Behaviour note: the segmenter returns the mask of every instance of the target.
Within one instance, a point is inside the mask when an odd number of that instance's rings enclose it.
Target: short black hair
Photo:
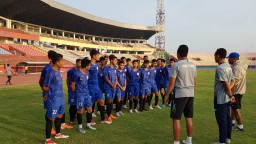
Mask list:
[[[216,56],[217,54],[220,58],[225,59],[227,55],[227,53],[226,49],[222,48],[218,48],[215,53]]]
[[[125,57],[121,57],[122,62],[124,59],[127,59]]]
[[[188,53],[188,46],[183,44],[184,45],[180,45],[177,51],[178,54],[182,57],[187,57]]]
[[[105,57],[101,56],[103,57],[100,57],[99,62],[100,60],[100,62],[105,60]]]
[[[81,62],[81,59],[76,59],[76,63]]]
[[[56,54],[53,54],[52,59],[52,63],[55,64],[56,64],[56,62],[60,61],[63,57],[64,56],[58,53],[54,53]]]
[[[157,62],[157,61],[158,60],[154,59],[153,58],[152,63]]]
[[[85,58],[81,60],[81,68],[84,68],[88,66],[88,64],[89,66],[91,62],[92,61],[87,58]]]
[[[170,58],[169,62],[172,61],[176,62],[175,61],[175,59],[174,58]]]
[[[7,64],[7,66],[10,66],[10,64]]]
[[[140,62],[137,60],[133,60],[132,63],[134,64],[136,62]]]
[[[144,60],[144,63],[149,63],[149,60]]]
[[[145,56],[142,58],[149,57],[147,55],[143,55]]]
[[[112,55],[109,56],[109,59],[110,61],[117,58],[116,56],[112,54]]]
[[[52,59],[54,54],[56,54],[56,52],[52,50],[49,50],[48,53],[48,58],[51,59]]]
[[[165,59],[161,59],[161,62],[165,63],[167,61]]]
[[[163,59],[159,58],[156,60],[159,61],[159,60],[162,61],[162,60]]]
[[[118,65],[119,65],[126,63],[122,60],[118,60]]]
[[[126,61],[127,62],[131,61],[131,59],[129,58],[127,58]]]
[[[90,52],[90,56],[93,57],[95,55],[100,54],[99,51],[95,50],[97,49],[92,49]]]

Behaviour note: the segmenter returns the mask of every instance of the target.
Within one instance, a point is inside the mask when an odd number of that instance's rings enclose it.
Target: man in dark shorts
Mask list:
[[[232,125],[235,125],[235,121],[237,121],[237,124],[236,131],[243,131],[242,117],[240,112],[241,106],[241,100],[246,91],[246,72],[248,65],[246,64],[242,64],[239,59],[239,54],[235,52],[233,52],[226,58],[228,58],[229,64],[231,64],[232,71],[234,76],[235,84],[232,90],[234,96],[236,101],[231,105],[232,111],[231,118],[232,116]]]
[[[180,45],[177,51],[177,56],[179,60],[179,61],[175,63],[172,67],[170,79],[165,96],[165,104],[168,105],[169,100],[169,96],[174,87],[175,91],[175,97],[171,105],[171,117],[173,120],[173,125],[174,143],[172,144],[180,144],[180,137],[181,127],[180,122],[182,114],[183,112],[186,120],[187,130],[187,139],[182,142],[185,144],[192,144],[192,134],[193,124],[192,120],[193,116],[193,106],[194,94],[194,90],[196,83],[196,78],[197,74],[196,67],[193,63],[189,62],[187,58],[188,52],[188,47],[185,45]]]
[[[6,75],[8,79],[6,82],[6,86],[8,83],[11,85],[13,84],[11,82],[12,74],[14,74],[13,70],[11,69],[10,64],[7,64],[7,66],[5,70],[6,70]]]

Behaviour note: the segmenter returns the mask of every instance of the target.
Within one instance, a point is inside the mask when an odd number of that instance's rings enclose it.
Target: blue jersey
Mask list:
[[[150,68],[150,72],[149,83],[152,84],[150,85],[155,84],[155,80],[157,69],[156,67],[151,68],[153,67],[148,67]]]
[[[169,79],[169,75],[168,68],[167,66],[163,67],[162,68],[162,81],[165,82],[167,81],[168,83]]]
[[[131,66],[129,66],[125,65],[124,70],[126,72],[126,76],[129,72],[130,71],[131,71],[133,67]]]
[[[77,83],[75,85],[75,93],[74,91],[76,98],[82,98],[89,97],[88,82],[89,76],[89,72],[87,71],[83,74],[80,69],[79,71],[77,71],[74,75],[72,79],[72,83],[73,82]]]
[[[132,68],[131,72],[130,70],[128,74],[129,80],[129,85],[132,86],[138,86],[140,81],[139,82],[141,75],[141,73],[139,69],[138,68],[135,72]]]
[[[172,67],[169,65],[167,65],[168,72],[169,80],[171,76],[171,71]]]
[[[110,66],[106,66],[104,69],[104,77],[107,76],[111,83],[114,84],[116,83],[117,71],[116,67],[113,67],[113,68]],[[105,82],[104,84],[104,88],[107,89],[111,89],[112,87],[108,84],[110,83]]]
[[[99,87],[101,90],[102,92],[104,89],[105,78],[104,75],[104,70],[106,66],[102,68],[101,67],[98,73],[98,79]]]
[[[72,80],[71,82],[72,78],[77,71],[80,71],[78,70],[74,67],[75,68],[71,68],[67,73],[67,77],[69,78],[68,88],[69,92],[70,95],[71,86]],[[72,92],[72,91],[71,90],[71,92]]]
[[[44,79],[48,71],[52,68],[51,64],[47,64],[43,69],[41,73],[41,77],[44,77]]]
[[[123,69],[122,71],[118,70],[117,71],[117,76],[118,82],[123,88],[125,86],[126,74],[126,73]]]
[[[162,67],[160,66],[161,67],[156,67],[156,74],[155,79],[156,83],[161,83],[162,79]]]
[[[52,68],[47,72],[47,73],[45,77],[44,83],[44,87],[48,87],[49,89],[48,93],[47,106],[60,106],[65,104],[63,90],[62,79],[62,75],[61,77],[60,71],[57,71]]]
[[[99,67],[97,63],[93,64],[91,62],[90,66],[91,66],[89,71],[89,75],[88,86],[90,89],[94,89],[94,87],[98,87],[99,86],[98,81],[98,73]]]
[[[141,68],[140,71],[141,71],[140,86],[142,87],[139,87],[143,89],[150,88],[150,82],[149,84],[150,74],[151,71],[149,67],[147,70],[145,68]]]

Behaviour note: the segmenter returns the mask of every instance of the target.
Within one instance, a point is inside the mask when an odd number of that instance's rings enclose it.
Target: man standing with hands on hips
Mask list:
[[[192,120],[193,116],[193,108],[194,94],[194,90],[196,83],[196,78],[197,74],[196,67],[193,63],[189,62],[187,58],[188,52],[188,46],[184,45],[180,45],[177,51],[177,56],[179,60],[179,61],[175,63],[172,67],[171,74],[167,89],[165,96],[165,104],[168,105],[169,100],[169,96],[174,87],[175,91],[175,97],[171,105],[171,117],[173,120],[173,127],[174,143],[172,144],[180,144],[180,135],[181,129],[180,120],[183,112],[186,120],[187,130],[187,139],[182,142],[185,144],[192,144],[192,138],[193,124]]]

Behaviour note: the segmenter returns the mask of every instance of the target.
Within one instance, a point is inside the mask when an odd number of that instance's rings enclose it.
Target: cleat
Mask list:
[[[155,108],[162,109],[159,105],[156,105]]]
[[[117,117],[111,114],[110,115],[110,116],[112,119],[116,119]]]
[[[127,106],[125,105],[123,105],[122,108],[127,109]]]
[[[129,111],[129,113],[131,113],[132,115],[133,112],[131,108]]]
[[[236,127],[236,131],[244,131],[244,130],[238,127]]]
[[[116,112],[116,116],[119,117],[121,116],[119,112]]]
[[[66,138],[70,137],[68,135],[64,135],[61,133],[55,135],[55,139]]]
[[[93,114],[92,112],[92,117],[95,117],[93,118],[97,117],[94,112]]]
[[[168,104],[168,107],[171,107],[171,104]]]
[[[96,128],[95,128],[89,123],[87,123],[87,128],[91,129],[92,130],[96,130]]]
[[[74,127],[66,124],[62,124],[61,127],[61,129],[72,129]]]
[[[185,144],[192,144],[192,142],[188,142],[185,140],[183,140],[182,143]]]
[[[162,103],[162,109],[166,108],[165,107],[164,103],[163,105]]]
[[[140,112],[136,109],[134,109],[134,112],[138,113]]]
[[[56,133],[56,132],[53,128],[51,131],[52,136],[53,135],[57,134]]]
[[[120,115],[124,115],[124,114],[121,110],[119,113]]]
[[[110,122],[105,119],[102,121],[101,122],[103,125],[104,123],[107,124],[111,124],[113,122]]]
[[[107,121],[112,123],[112,119],[110,115],[107,119]]]
[[[96,125],[95,121],[93,120],[92,119],[90,123],[92,126]]]
[[[78,132],[85,133],[86,133],[86,130],[82,128],[77,129],[80,131]]]
[[[50,140],[46,140],[45,143],[46,144],[56,144],[51,138]]]
[[[151,106],[148,108],[151,110],[153,110],[153,107]]]

